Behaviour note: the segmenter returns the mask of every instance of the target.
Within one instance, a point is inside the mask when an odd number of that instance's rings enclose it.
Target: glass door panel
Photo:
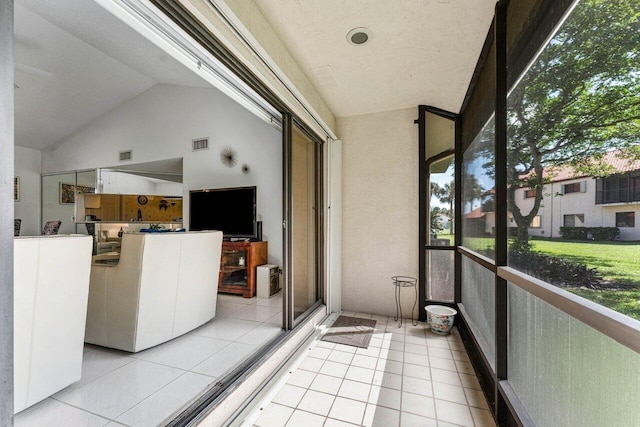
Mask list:
[[[291,253],[292,267],[291,271],[293,308],[292,312],[294,321],[312,307],[315,303],[321,299],[318,284],[318,211],[317,176],[318,144],[309,137],[294,124],[292,128],[291,141]]]

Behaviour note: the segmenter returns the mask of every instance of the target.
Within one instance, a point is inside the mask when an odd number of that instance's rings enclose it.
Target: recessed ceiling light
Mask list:
[[[362,27],[352,29],[347,35],[348,42],[354,45],[360,45],[364,44],[369,41],[372,35],[370,29]]]

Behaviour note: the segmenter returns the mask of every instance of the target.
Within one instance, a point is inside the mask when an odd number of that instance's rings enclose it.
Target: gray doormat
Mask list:
[[[335,343],[348,345],[363,348],[368,348],[376,324],[375,320],[344,316],[339,316],[338,318],[323,336],[321,340]]]

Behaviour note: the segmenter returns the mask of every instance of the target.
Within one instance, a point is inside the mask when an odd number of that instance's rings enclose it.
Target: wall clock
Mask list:
[[[138,196],[137,200],[140,205],[146,205],[148,201],[148,200],[147,196],[143,195],[139,195],[141,196]]]

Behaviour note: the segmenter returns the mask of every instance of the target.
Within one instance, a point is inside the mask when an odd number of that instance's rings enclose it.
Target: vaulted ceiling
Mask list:
[[[211,87],[190,71],[93,1],[83,0],[15,0],[15,145],[41,150],[50,147],[103,114],[159,83]]]

